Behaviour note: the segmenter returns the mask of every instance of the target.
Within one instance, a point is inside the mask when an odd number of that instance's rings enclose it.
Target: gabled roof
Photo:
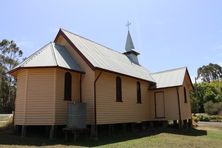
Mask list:
[[[70,32],[63,29],[61,29],[60,32],[71,44],[77,48],[78,52],[80,52],[87,61],[93,68],[98,69],[106,70],[112,72],[121,74],[133,77],[147,81],[154,82],[155,82],[153,78],[151,76],[149,71],[145,68],[139,65],[133,63],[129,60],[127,56],[119,52],[113,50],[109,48],[90,40]]]
[[[10,72],[12,72],[20,68],[24,68],[43,67],[59,67],[75,71],[83,73],[81,72],[83,72],[80,68],[78,64],[76,62],[70,55],[64,46],[62,46],[51,42],[46,45],[30,56],[24,61],[20,64],[11,70]]]
[[[180,67],[182,68],[173,69],[159,72],[155,73],[152,73],[151,75],[154,79],[156,82],[156,88],[161,88],[172,87],[179,86],[183,85],[184,80],[186,72],[187,72],[187,68],[185,67]],[[192,86],[192,81],[191,84]]]

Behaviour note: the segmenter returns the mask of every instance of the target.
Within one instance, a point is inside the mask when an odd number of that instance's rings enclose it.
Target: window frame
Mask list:
[[[71,101],[72,99],[72,76],[70,72],[66,72],[64,78],[64,100],[67,101]]]
[[[186,87],[183,88],[184,96],[184,103],[187,103],[187,92]]]
[[[116,102],[123,102],[122,97],[122,81],[120,77],[118,75],[116,78]]]
[[[138,80],[137,83],[137,88],[136,86],[137,92],[137,104],[142,104],[141,90],[141,84]]]

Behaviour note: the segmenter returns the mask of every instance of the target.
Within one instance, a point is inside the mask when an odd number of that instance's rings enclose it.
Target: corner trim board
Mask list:
[[[180,102],[179,91],[179,87],[176,87],[177,95],[178,103],[178,107],[179,119],[179,123],[181,120],[181,111]]]

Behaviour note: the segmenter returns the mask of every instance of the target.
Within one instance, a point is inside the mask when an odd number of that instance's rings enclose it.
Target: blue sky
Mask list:
[[[123,52],[127,33],[127,28],[125,25],[128,20],[132,23],[130,30],[136,48],[141,54],[139,57],[139,62],[153,72],[179,67],[187,66],[190,72],[192,79],[196,76],[196,71],[198,67],[211,62],[214,63],[222,64],[222,0],[134,0],[114,0],[110,1],[98,0],[33,0],[22,0],[16,1],[12,0],[8,0],[1,3],[0,40],[5,38],[16,41],[23,51],[26,57],[50,41],[53,41],[59,29],[63,28],[105,45],[115,50]]]

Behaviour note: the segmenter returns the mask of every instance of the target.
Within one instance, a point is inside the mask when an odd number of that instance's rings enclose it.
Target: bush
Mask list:
[[[204,114],[199,114],[201,115],[197,116],[198,120],[201,121],[210,121],[210,117],[208,115]]]
[[[195,114],[193,115],[193,119],[195,122],[202,121],[211,121],[218,122],[222,122],[222,116],[218,115],[209,115],[205,113],[197,113],[199,114]]]
[[[222,122],[222,116],[217,115],[213,115],[211,116],[210,117],[210,121],[221,122]]]
[[[211,115],[215,115],[219,114],[220,111],[222,111],[222,102],[214,103],[211,101],[209,101],[204,104],[204,108],[205,112]]]

